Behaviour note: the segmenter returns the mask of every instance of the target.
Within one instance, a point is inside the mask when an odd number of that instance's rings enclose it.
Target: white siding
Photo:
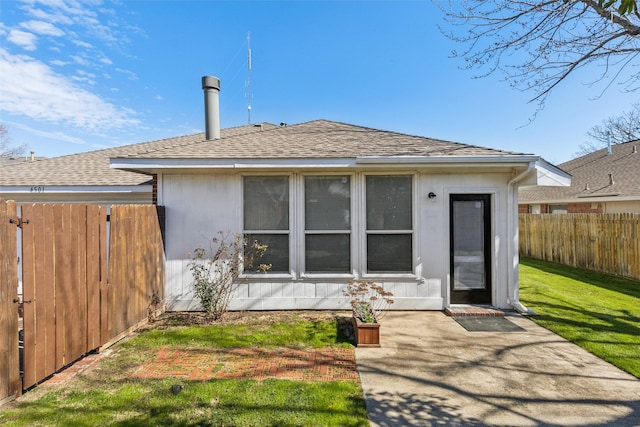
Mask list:
[[[234,175],[219,175],[163,175],[159,183],[159,204],[165,205],[166,257],[166,296],[169,309],[182,310],[196,309],[198,305],[192,298],[191,291],[191,278],[187,265],[191,253],[198,247],[208,249],[210,240],[220,231],[232,233],[239,232],[240,218],[240,208],[238,197],[240,190],[239,177]]]
[[[473,193],[492,194],[492,204],[494,238],[493,245],[493,305],[507,308],[507,281],[510,256],[507,252],[507,221],[509,208],[516,209],[508,206],[507,183],[512,176],[510,172],[500,173],[435,173],[425,170],[406,172],[415,174],[415,204],[414,261],[416,278],[405,275],[395,277],[386,275],[372,278],[394,293],[394,309],[440,310],[447,304],[449,276],[449,195],[456,193]],[[241,174],[187,174],[182,175],[163,175],[159,181],[159,203],[166,207],[167,300],[169,309],[178,310],[198,309],[198,305],[190,294],[191,278],[186,266],[190,254],[196,247],[205,245],[219,231],[242,232]],[[239,285],[230,308],[234,310],[319,309],[347,309],[349,302],[341,295],[348,278],[315,278],[311,277],[275,278],[267,274],[262,277],[248,279]],[[355,203],[361,203],[362,192],[354,191]],[[354,179],[360,183],[364,176],[360,171]],[[429,191],[437,194],[435,199],[427,198]],[[353,244],[354,248],[362,248],[361,244]],[[354,263],[359,258],[354,253]]]
[[[633,201],[623,201],[615,202],[611,201],[605,203],[605,213],[640,213],[640,200]]]

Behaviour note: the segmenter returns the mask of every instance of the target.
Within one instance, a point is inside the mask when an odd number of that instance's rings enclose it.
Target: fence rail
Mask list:
[[[520,255],[586,269],[640,280],[640,214],[564,214],[560,215],[542,214],[519,214],[519,247]]]

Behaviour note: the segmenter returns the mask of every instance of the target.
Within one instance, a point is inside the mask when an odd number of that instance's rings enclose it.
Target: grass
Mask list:
[[[534,309],[538,315],[531,318],[535,322],[583,348],[604,360],[640,378],[640,282],[542,261],[521,258],[520,269],[520,297],[523,303]]]
[[[143,425],[174,426],[368,426],[368,420],[362,390],[359,384],[347,381],[308,382],[277,379],[258,380],[244,379],[215,379],[207,381],[179,381],[185,388],[176,395],[170,391],[176,379],[134,379],[131,375],[140,365],[151,358],[159,348],[231,348],[246,347],[273,348],[292,347],[306,349],[334,346],[349,347],[340,318],[333,320],[316,321],[291,319],[281,323],[266,322],[237,325],[230,324],[206,326],[165,325],[140,332],[134,337],[116,344],[111,355],[101,360],[99,368],[77,376],[60,388],[40,393],[29,392],[12,408],[0,412],[0,424],[9,426],[52,425],[92,426],[97,425],[132,426]]]

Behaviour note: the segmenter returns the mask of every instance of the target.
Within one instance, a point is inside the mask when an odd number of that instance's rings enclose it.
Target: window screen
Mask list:
[[[289,180],[287,176],[248,176],[243,178],[243,216],[245,235],[248,241],[256,240],[261,244],[268,245],[265,255],[261,258],[260,263],[272,264],[271,272],[289,272]]]

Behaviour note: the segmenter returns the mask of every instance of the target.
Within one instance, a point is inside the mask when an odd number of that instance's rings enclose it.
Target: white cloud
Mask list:
[[[65,133],[60,131],[52,131],[37,129],[22,123],[7,121],[11,126],[18,128],[27,132],[41,137],[53,139],[80,145],[85,144],[85,141],[81,138],[76,137]]]
[[[104,13],[110,12],[103,7],[99,8],[95,7],[103,4],[102,0],[96,1],[56,0],[50,1],[37,0],[33,1],[29,0],[29,5],[25,7],[28,14],[53,24],[60,23],[67,25],[76,25],[86,28],[95,37],[101,41],[116,44],[127,40],[126,36],[119,33],[114,23],[101,23],[100,16],[97,11]]]
[[[132,110],[116,106],[97,95],[78,86],[73,82],[52,70],[49,66],[26,55],[13,55],[0,48],[0,74],[12,85],[3,85],[0,100],[0,110],[13,114],[24,115],[34,119],[76,127],[91,132],[107,129],[122,128],[138,124],[136,113]]]
[[[127,70],[119,68],[115,68],[115,72],[116,71],[125,75],[128,76],[129,80],[138,80],[138,78],[137,74],[129,70]]]
[[[68,62],[67,62],[60,60],[57,59],[55,60],[50,61],[50,64],[57,66],[63,66],[68,65]]]
[[[84,41],[78,40],[74,40],[71,42],[77,46],[89,49],[93,47],[90,43]]]
[[[84,71],[85,70],[77,70],[76,74],[78,75],[70,77],[74,80],[79,82],[83,82],[91,85],[95,85],[96,83],[95,79],[96,75],[92,73]]]
[[[25,9],[28,14],[38,19],[54,24],[58,24],[71,25],[74,21],[61,12],[55,12],[51,13],[49,12],[45,12],[44,10],[32,7],[32,5],[28,5]]]
[[[31,21],[22,22],[20,25],[23,28],[37,34],[43,35],[54,36],[58,37],[64,35],[64,32],[50,23],[42,21],[31,20]]]
[[[13,29],[15,30],[11,30],[7,38],[10,42],[15,44],[21,47],[26,50],[31,51],[36,50],[36,43],[37,37],[35,34]]]
[[[85,66],[89,66],[90,65],[88,61],[84,57],[77,55],[71,55],[70,57],[73,61],[75,63],[79,65]]]

